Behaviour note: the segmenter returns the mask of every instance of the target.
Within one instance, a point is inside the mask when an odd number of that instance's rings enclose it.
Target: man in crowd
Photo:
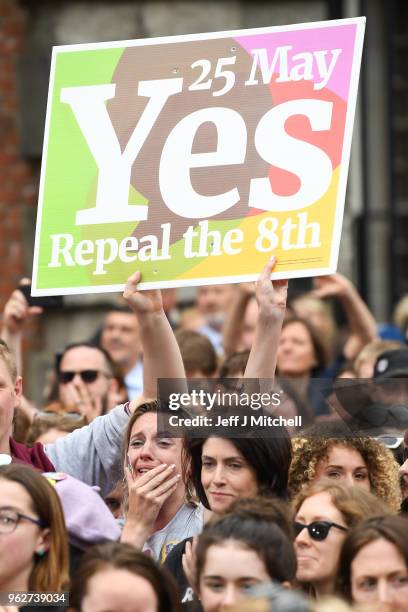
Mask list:
[[[86,343],[79,343],[67,346],[57,360],[56,377],[56,393],[51,397],[52,401],[56,400],[67,412],[77,412],[82,414],[89,423],[96,417],[105,413],[112,407],[120,402],[119,386],[115,376],[115,366],[108,353],[98,346]],[[2,337],[8,345],[16,362],[18,374],[22,375],[22,365],[21,350],[23,329],[31,315],[41,314],[42,308],[29,306],[23,293],[17,289],[11,295],[5,307],[3,315]],[[25,403],[26,411],[30,407]]]
[[[72,409],[82,414],[86,419],[88,423],[98,416],[105,414],[112,407],[118,403],[117,398],[118,384],[114,375],[114,365],[108,353],[100,347],[85,343],[78,343],[67,346],[58,360],[57,368],[58,386],[58,398],[66,409]],[[114,401],[109,401],[113,394]]]
[[[196,299],[198,311],[206,321],[205,325],[201,328],[198,331],[209,338],[219,356],[223,354],[223,338],[221,330],[233,297],[235,290],[235,285],[219,284],[215,285],[201,286],[197,288],[197,295]]]
[[[114,488],[123,473],[123,463],[121,454],[123,431],[131,411],[136,407],[136,403],[118,406],[107,414],[94,419],[88,426],[80,428],[44,447],[39,442],[30,448],[12,439],[14,411],[22,399],[22,380],[9,349],[4,342],[0,340],[0,453],[19,462],[28,463],[43,471],[63,471],[88,484],[99,486],[104,497]],[[141,275],[137,273],[128,280],[125,291],[125,296],[138,318],[145,356],[147,376],[145,376],[144,389],[145,396],[151,398],[156,396],[158,378],[181,379],[184,375],[184,367],[175,338],[162,307],[160,293],[153,291],[137,292],[137,286]],[[69,361],[63,358],[61,371],[71,373]],[[25,302],[25,310],[29,306]]]
[[[143,383],[142,347],[140,339],[140,332],[137,318],[131,310],[125,307],[111,310],[107,313],[101,331],[100,343],[102,347],[110,356],[115,365],[119,368],[123,376],[128,393],[129,399],[133,399],[137,397],[142,393]]]

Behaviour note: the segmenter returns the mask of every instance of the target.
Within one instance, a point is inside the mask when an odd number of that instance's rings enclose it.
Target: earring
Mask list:
[[[46,552],[44,549],[41,549],[37,551],[36,552],[37,557],[41,558],[45,556]]]

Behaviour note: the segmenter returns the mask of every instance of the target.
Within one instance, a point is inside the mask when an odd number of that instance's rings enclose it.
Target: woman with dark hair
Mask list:
[[[235,352],[229,355],[223,362],[220,368],[219,373],[219,378],[223,379],[228,378],[238,378],[243,377],[250,353],[248,349],[244,351]]]
[[[155,557],[163,561],[172,547],[180,541],[202,531],[202,508],[192,507],[185,501],[186,487],[181,474],[181,440],[161,434],[158,430],[157,412],[159,407],[157,402],[148,402],[137,408],[130,419],[125,437],[125,468],[128,491],[128,510],[122,540],[137,546],[148,548]],[[286,281],[277,281],[272,285],[270,277],[275,261],[271,260],[264,268],[260,276],[257,287],[257,298],[260,304],[259,326],[257,330],[258,338],[250,355],[245,375],[249,377],[272,378],[274,373],[276,348],[286,301]],[[280,464],[272,477],[279,484],[280,490],[286,489],[285,474],[283,484],[278,475],[285,466]],[[287,433],[285,440],[282,444],[286,450],[287,467],[290,460],[290,442]],[[249,466],[245,467],[254,484],[254,493],[258,490],[255,473]],[[264,461],[270,461],[272,453],[264,456]],[[268,443],[275,445],[277,441],[271,439]],[[266,443],[260,442],[256,446],[264,447]],[[243,456],[241,465],[247,462]],[[267,478],[265,473],[263,479]]]
[[[328,362],[327,350],[323,340],[317,330],[307,320],[300,317],[291,316],[285,319],[282,325],[282,331],[278,349],[277,362],[277,370],[279,375],[287,377],[310,377],[317,374],[327,366]]]
[[[12,464],[0,467],[0,591],[25,591],[60,592],[67,589],[69,581],[68,558],[68,542],[63,513],[57,493],[44,476],[26,465]]]
[[[389,610],[395,612],[406,612],[408,601],[408,520],[401,516],[381,516],[368,519],[361,523],[349,533],[344,542],[340,558],[338,580],[340,590],[345,598],[357,604],[365,605],[370,610]]]
[[[287,476],[291,458],[291,445],[289,435],[284,428],[275,427],[271,437],[256,438],[252,435],[239,438],[227,438],[212,436],[208,438],[186,439],[184,446],[183,471],[188,490],[195,491],[201,503],[215,514],[222,515],[235,500],[262,494],[273,495],[285,499],[287,491]],[[287,281],[270,282],[270,274],[274,264],[273,260],[266,265],[257,284],[257,298],[259,305],[259,312],[254,344],[249,357],[245,372],[245,377],[267,379],[272,386],[276,360],[276,350],[285,309],[287,285]],[[194,598],[191,585],[194,580],[192,565],[192,550],[190,541],[185,540],[174,548],[166,562],[167,566],[176,578],[180,590],[182,603],[186,603]]]
[[[292,543],[288,537],[276,523],[276,516],[274,512],[269,515],[268,510],[263,506],[262,499],[253,499],[253,508],[239,508],[239,501],[230,512],[206,525],[197,542],[195,567],[196,581],[195,586],[199,595],[204,612],[211,612],[231,606],[246,598],[248,589],[253,586],[273,580],[289,588],[296,574],[296,560]]]
[[[284,429],[280,434],[270,438],[224,438],[212,437],[205,439],[186,439],[184,447],[183,469],[188,490],[194,490],[203,506],[212,512],[212,516],[222,516],[235,501],[260,495],[273,495],[285,500],[287,491],[287,478],[291,457],[291,446],[289,436]],[[192,575],[192,557],[191,538],[187,538],[174,547],[166,561],[166,566],[176,579],[180,591],[181,601],[186,603],[194,599],[191,583],[194,579]],[[279,499],[273,501],[279,508]]]
[[[163,570],[149,557],[128,544],[108,543],[93,547],[83,558],[74,578],[70,603],[73,609],[79,612],[102,612],[106,610],[113,612],[121,612],[126,609],[135,612],[177,612],[179,608],[175,586],[170,576]]]
[[[186,439],[184,446],[184,469],[188,474],[186,478],[187,487],[195,491],[201,503],[207,508],[216,513],[223,513],[236,498],[247,497],[257,494],[274,495],[286,500],[287,492],[288,472],[291,460],[291,444],[286,429],[275,427],[274,436],[269,438],[227,438],[215,437]]]
[[[328,364],[328,355],[327,348],[319,333],[308,320],[293,316],[288,318],[283,322],[281,335],[278,348],[277,359],[277,374],[284,382],[286,392],[295,400],[306,424],[310,423],[313,417],[328,413],[328,409],[324,402],[323,387],[319,378],[323,373]]]

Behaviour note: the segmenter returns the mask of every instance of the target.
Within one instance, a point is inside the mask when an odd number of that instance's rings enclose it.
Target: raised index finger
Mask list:
[[[136,271],[135,273],[130,276],[127,280],[123,295],[124,298],[126,299],[137,291],[137,286],[141,279],[141,275],[140,271]]]
[[[262,284],[262,282],[269,281],[272,271],[275,266],[276,262],[276,257],[272,256],[265,265],[261,272],[259,278],[259,280]]]

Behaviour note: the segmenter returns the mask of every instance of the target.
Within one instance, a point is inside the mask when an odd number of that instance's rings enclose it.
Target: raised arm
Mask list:
[[[144,398],[157,398],[157,382],[159,378],[172,379],[185,379],[185,371],[180,351],[172,329],[163,309],[161,294],[159,290],[138,291],[137,286],[141,279],[141,272],[137,272],[128,279],[123,296],[138,318],[143,349],[144,383]]]
[[[100,486],[104,494],[108,493],[115,485],[123,473],[123,466],[121,452],[124,431],[129,415],[123,406],[119,406],[106,415],[98,417],[89,425],[75,431],[51,444],[46,445],[46,451],[52,462],[58,471],[64,471],[89,484]],[[137,285],[140,280],[140,273],[138,272],[129,278],[125,288],[124,297],[138,317],[140,325],[144,359],[144,397],[153,399],[157,394],[157,378],[176,378],[184,380],[184,367],[174,334],[163,311],[160,291],[137,291]],[[136,403],[131,401],[130,410],[136,408]]]
[[[342,304],[350,331],[350,336],[346,342],[343,350],[344,356],[348,359],[353,359],[361,348],[369,342],[378,338],[376,322],[371,312],[359,294],[352,282],[342,275],[338,273],[333,275],[317,277],[314,280],[315,289],[312,294],[321,298],[332,296],[338,298]]]
[[[22,340],[25,327],[31,317],[42,313],[42,308],[34,306],[30,307],[25,297],[22,292],[17,289],[12,292],[4,308],[1,333],[1,337],[7,344],[14,358],[17,368],[18,374],[22,376]]]
[[[279,280],[271,281],[270,277],[277,260],[273,257],[263,268],[256,285],[256,297],[258,305],[258,316],[254,339],[245,371],[244,378],[250,378],[273,379],[275,374],[278,347],[283,320],[285,314],[288,284],[288,280]]]

